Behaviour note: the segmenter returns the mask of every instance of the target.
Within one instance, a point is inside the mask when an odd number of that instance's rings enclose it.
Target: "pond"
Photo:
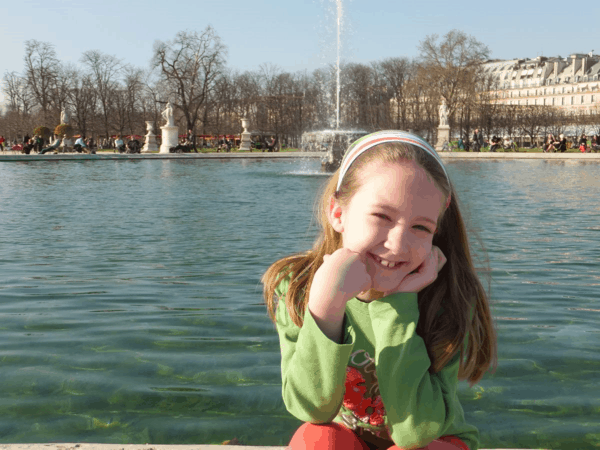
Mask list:
[[[0,392],[0,442],[83,442],[181,444],[217,444],[235,437],[247,445],[286,445],[300,422],[287,413],[281,398],[280,356],[277,335],[263,305],[260,277],[273,260],[310,247],[317,231],[312,215],[315,195],[327,176],[318,173],[319,160],[167,160],[0,163],[0,359],[3,377]],[[499,342],[499,367],[495,374],[489,374],[473,389],[461,383],[460,397],[468,419],[480,429],[482,446],[578,449],[600,447],[600,302],[597,297],[600,284],[600,165],[593,161],[451,161],[446,165],[462,201],[477,258],[484,283],[489,277]]]

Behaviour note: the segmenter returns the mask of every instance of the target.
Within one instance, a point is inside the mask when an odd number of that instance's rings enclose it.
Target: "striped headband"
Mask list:
[[[398,142],[407,143],[421,148],[436,159],[443,171],[450,186],[449,177],[440,157],[434,149],[424,140],[418,136],[410,133],[399,131],[380,131],[365,136],[357,140],[349,147],[344,156],[340,167],[340,171],[336,191],[339,190],[345,175],[351,165],[361,154],[379,144],[391,142]],[[450,205],[451,195],[447,198],[446,208]]]

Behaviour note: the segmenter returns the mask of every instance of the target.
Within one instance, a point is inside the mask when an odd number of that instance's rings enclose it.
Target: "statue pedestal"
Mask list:
[[[247,118],[243,118],[241,119],[242,123],[243,131],[241,135],[241,139],[239,151],[250,151],[252,150],[251,145],[251,133],[247,131],[247,128],[249,124],[249,120]]]
[[[239,150],[242,151],[251,151],[251,133],[246,131],[241,134],[241,141]]]
[[[438,125],[437,142],[434,149],[437,151],[442,151],[444,144],[448,143],[449,146],[450,132],[450,127],[447,125],[440,125],[439,127]]]
[[[146,153],[157,152],[160,150],[159,149],[156,142],[156,136],[153,134],[148,133],[145,137],[145,143],[141,152],[142,153]]]
[[[68,138],[64,138],[66,139],[63,139],[61,144],[60,147],[63,153],[64,152],[65,153],[70,151],[73,149],[73,145],[74,145],[72,140]]]
[[[162,134],[162,142],[160,148],[160,153],[170,153],[169,149],[178,145],[178,126],[161,126]]]

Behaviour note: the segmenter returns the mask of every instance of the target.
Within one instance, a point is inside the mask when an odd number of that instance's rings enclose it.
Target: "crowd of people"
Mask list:
[[[98,148],[117,151],[121,153],[140,153],[142,145],[135,136],[131,136],[125,141],[122,135],[95,140],[92,136],[88,138],[84,135],[78,137],[73,146],[66,150],[81,153],[94,153]],[[0,151],[11,150],[29,154],[33,152],[43,154],[57,151],[61,145],[62,139],[57,136],[47,139],[40,135],[30,136],[26,134],[20,143],[16,138],[11,141],[0,135]],[[575,137],[569,142],[564,134],[560,134],[557,139],[552,133],[543,141],[542,147],[543,153],[556,152],[566,152],[569,148],[576,147],[583,153],[600,151],[600,135],[594,135],[590,138],[584,133],[579,138]],[[489,148],[490,153],[500,150],[516,150],[517,144],[508,136],[503,137],[493,136],[489,139],[484,139],[480,130],[476,128],[471,139],[460,137],[457,143],[458,150],[479,152],[484,148]],[[182,139],[177,146],[171,149],[172,152],[196,152],[200,149],[215,148],[217,152],[229,152],[236,147],[238,142],[225,136],[212,142],[202,138],[199,142],[191,129]],[[261,137],[251,141],[251,150],[260,150],[269,152],[278,151],[278,140],[275,136]],[[532,143],[531,148],[535,148]]]
[[[568,140],[566,136],[561,133],[558,138],[551,134],[543,140],[541,147],[543,153],[556,152],[565,152],[571,148],[575,148],[584,153],[600,151],[600,135],[594,135],[590,138],[584,132],[580,137],[575,136]],[[495,135],[488,139],[484,139],[480,131],[476,128],[471,139],[467,137],[460,137],[454,147],[459,150],[478,152],[485,148],[489,148],[489,152],[495,152],[501,149],[505,151],[517,151],[518,146],[516,142],[508,136],[500,137]],[[523,148],[540,148],[540,146],[533,143],[528,144],[523,144]],[[450,143],[446,143],[442,151],[446,151],[451,150]]]
[[[552,152],[566,152],[567,148],[567,140],[564,134],[560,134],[557,140],[551,133],[545,141],[543,146],[543,150],[545,153]]]
[[[0,151],[10,150],[28,154],[34,153],[43,154],[60,151],[64,152],[95,153],[97,149],[111,150],[121,153],[140,153],[142,146],[137,136],[125,136],[119,135],[112,137],[95,139],[91,137],[87,138],[83,135],[77,137],[73,145],[69,139],[67,146],[61,145],[64,137],[56,136],[45,138],[40,135],[29,136],[27,133],[22,140],[13,139],[9,141],[0,134]],[[230,152],[239,146],[239,140],[232,137],[224,136],[213,139],[199,138],[191,129],[179,141],[177,146],[170,149],[171,152],[197,152],[203,149],[214,149],[218,152]],[[275,136],[264,136],[260,135],[251,140],[251,151],[258,150],[269,152],[280,151],[279,139]]]

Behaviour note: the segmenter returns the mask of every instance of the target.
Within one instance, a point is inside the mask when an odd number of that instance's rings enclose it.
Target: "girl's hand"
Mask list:
[[[406,276],[396,288],[385,293],[386,296],[392,293],[399,292],[412,292],[417,293],[436,280],[439,272],[447,261],[441,250],[437,246],[432,246],[431,252],[427,256],[422,264],[417,269]]]
[[[318,296],[319,298],[338,299],[346,302],[358,294],[371,288],[372,282],[371,276],[368,273],[365,263],[360,254],[344,248],[340,248],[331,255],[325,255],[323,264],[318,269],[313,280],[310,293],[310,297]]]

